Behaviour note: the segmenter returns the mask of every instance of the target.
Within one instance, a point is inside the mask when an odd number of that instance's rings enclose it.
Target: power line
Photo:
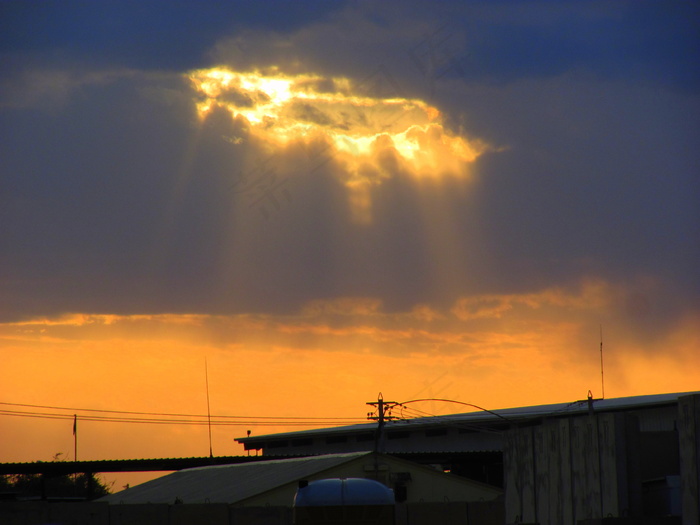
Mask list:
[[[452,416],[439,416],[411,407],[405,406],[410,403],[428,401],[441,401],[455,403],[475,407],[499,417],[509,422],[509,420],[500,415],[472,404],[447,399],[427,398],[408,401],[401,403],[384,401],[381,392],[377,402],[370,402],[366,404],[376,407],[376,411],[367,415],[369,419],[378,421],[378,426],[375,441],[375,450],[378,450],[381,445],[383,428],[386,421],[401,419],[405,421],[408,419],[423,419],[430,418],[432,422],[437,423],[455,428],[483,432],[502,433],[490,427],[490,425],[478,424],[476,425],[457,420]],[[401,415],[397,416],[392,415],[392,411],[398,407]],[[404,412],[408,412],[408,418],[404,417]]]
[[[400,406],[401,412],[400,418],[407,419],[403,417],[404,412],[408,412],[408,418],[419,419],[429,418],[434,422],[454,428],[480,432],[500,434],[502,432],[489,427],[488,425],[467,422],[456,419],[454,415],[438,415],[426,412],[422,410],[411,407]]]
[[[478,406],[473,404],[453,400],[437,398],[431,398],[419,399],[398,403],[396,406],[400,407],[402,412],[407,409],[419,413],[419,415],[413,417],[429,417],[437,419],[441,418],[446,421],[451,422],[455,421],[454,416],[438,416],[413,408],[404,406],[409,403],[428,401],[437,401],[454,403],[472,407],[494,415],[510,423],[522,422],[537,418],[557,416],[562,413],[567,412],[574,406],[578,406],[600,400],[592,399],[592,395],[589,390],[589,398],[586,400],[580,400],[569,403],[561,408],[544,413],[539,413],[535,415],[523,416],[518,417],[517,421],[511,418],[508,418],[501,414]],[[467,428],[461,421],[458,426]],[[473,426],[472,428],[482,428]]]
[[[486,412],[506,421],[513,422],[502,415],[495,412],[473,404],[459,401],[440,398],[424,398],[422,399],[411,400],[399,403],[399,405],[405,405],[409,403],[429,401],[436,401],[453,403],[471,407]]]
[[[0,405],[68,411],[73,413],[74,411],[145,416],[156,416],[176,418],[198,418],[207,419],[209,415],[201,414],[194,414],[151,412],[126,411],[118,410],[65,407],[44,405],[28,404],[5,402],[0,402]],[[233,419],[263,421],[269,420],[276,421],[292,421],[299,420],[305,422],[314,422],[312,421],[327,422],[332,421],[356,423],[363,420],[359,418],[339,417],[290,416],[247,416],[225,415],[212,415],[211,418],[226,419]],[[74,417],[71,413],[70,418]],[[97,418],[102,416],[93,416]]]
[[[147,412],[69,407],[20,403],[0,402],[0,416],[18,417],[51,420],[74,420],[77,414],[81,421],[107,423],[138,424],[213,426],[290,426],[307,427],[328,426],[342,424],[354,424],[363,421],[358,418],[286,416],[246,416],[187,414],[156,412]]]
[[[81,415],[79,417],[80,421],[115,423],[167,424],[194,425],[206,426],[210,423],[206,420],[177,419],[155,418],[125,418],[105,416]],[[269,419],[262,421],[253,419],[249,420],[223,421],[211,421],[211,426],[301,426],[305,427],[321,425],[332,425],[336,423],[332,421],[314,420],[313,421],[296,419],[292,421],[286,420],[273,420]],[[34,418],[39,419],[73,420],[75,415],[65,414],[56,414],[37,412],[14,411],[8,410],[0,410],[0,416],[8,416]],[[356,420],[357,423],[362,420]]]

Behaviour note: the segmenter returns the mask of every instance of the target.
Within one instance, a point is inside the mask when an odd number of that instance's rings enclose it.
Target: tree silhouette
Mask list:
[[[95,499],[110,493],[110,486],[93,474],[87,474],[48,476],[37,474],[13,474],[0,476],[0,493],[20,499],[54,498],[87,499]],[[53,461],[64,461],[61,457],[63,453],[58,453],[53,457]]]

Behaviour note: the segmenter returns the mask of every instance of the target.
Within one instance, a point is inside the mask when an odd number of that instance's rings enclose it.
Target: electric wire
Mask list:
[[[458,404],[475,408],[482,411],[489,413],[497,417],[506,421],[510,422],[512,421],[502,415],[495,412],[473,404],[459,401],[440,398],[425,398],[419,399],[406,401],[398,404],[405,405],[409,403],[429,401],[436,401],[452,403]]]
[[[188,420],[145,418],[123,418],[77,415],[78,421],[85,422],[128,423],[153,424],[164,424],[205,426],[210,423],[206,420]],[[277,420],[267,420],[263,422],[252,420],[241,420],[237,421],[212,421],[211,426],[301,426],[306,427],[320,425],[330,425],[334,422],[314,421],[305,421],[297,420],[293,421]],[[0,410],[0,416],[10,416],[43,419],[66,420],[73,420],[75,416],[67,414],[56,414]]]
[[[396,404],[399,405],[404,405],[410,403],[425,401],[434,401],[454,403],[472,407],[491,414],[510,423],[515,423],[516,421],[496,412],[480,407],[476,405],[459,401],[439,398],[426,398],[424,399],[418,399]],[[589,401],[585,400],[578,400],[569,403],[561,408],[544,413],[539,413],[526,417],[518,417],[519,422],[534,418],[538,419],[544,417],[554,416],[563,412],[568,412],[573,406],[583,406]],[[429,416],[432,417],[442,417],[440,416]]]
[[[412,407],[405,406],[406,404],[419,401],[449,401],[461,404],[465,403],[448,400],[430,398],[432,399],[423,399],[395,404],[401,409],[402,419],[407,420],[403,417],[404,413],[410,417],[407,419],[422,419],[429,418],[435,422],[448,427],[478,432],[494,433],[498,434],[502,433],[502,430],[493,429],[487,424],[470,424],[466,422],[455,419],[455,415],[448,415],[440,416]]]
[[[442,416],[429,413],[424,411],[413,409],[417,413],[412,417],[421,419],[430,418],[435,423],[439,424],[446,427],[473,432],[491,433],[496,434],[501,434],[503,430],[493,428],[487,423],[470,423],[456,419],[453,415],[444,415]]]
[[[145,412],[86,408],[53,406],[47,405],[26,404],[6,402],[0,402],[1,405],[58,410],[107,413],[137,415],[163,416],[172,417],[190,417],[205,418],[208,416],[201,414],[166,413],[162,412]],[[267,419],[276,420],[282,419],[287,420],[293,420],[297,419],[306,421],[313,420],[321,420],[326,421],[330,420],[351,421],[357,421],[361,418],[351,417],[329,417],[297,416],[244,416],[224,415],[214,416],[211,417],[230,419],[248,419],[263,420]]]
[[[98,409],[27,404],[21,403],[0,402],[0,406],[17,407],[18,409],[0,407],[0,416],[5,416],[57,420],[73,420],[76,416],[80,421],[139,424],[197,425],[230,426],[293,426],[308,427],[343,424],[353,424],[363,421],[358,418],[354,418],[299,416],[247,416],[184,414]],[[43,410],[18,410],[19,408]]]

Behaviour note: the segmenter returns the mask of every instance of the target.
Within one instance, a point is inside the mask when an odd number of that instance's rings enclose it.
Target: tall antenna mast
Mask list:
[[[604,378],[603,355],[603,344],[602,327],[602,323],[600,326],[600,355],[601,375],[602,397],[602,399],[605,399],[604,384]]]
[[[208,369],[207,360],[205,356],[205,373],[206,387],[207,401],[208,423],[209,440],[210,452],[210,457],[213,458],[212,439],[211,420],[210,405],[209,392],[208,373]]]

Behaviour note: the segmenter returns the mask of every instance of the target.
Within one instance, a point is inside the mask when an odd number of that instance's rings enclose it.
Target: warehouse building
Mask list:
[[[608,399],[586,399],[575,402],[402,420],[386,421],[380,434],[376,423],[242,438],[236,439],[248,450],[265,455],[345,452],[377,449],[387,454],[426,464],[439,464],[442,469],[504,488],[506,523],[527,522],[544,524],[592,523],[605,517],[664,520],[670,517],[686,525],[697,525],[700,521],[700,392],[690,392]]]

